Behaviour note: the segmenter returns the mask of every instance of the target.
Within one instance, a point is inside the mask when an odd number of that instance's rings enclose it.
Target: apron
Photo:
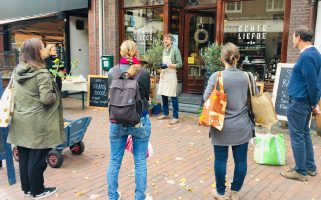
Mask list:
[[[158,95],[162,95],[170,97],[176,97],[177,95],[177,80],[176,69],[168,68],[164,69],[162,69],[160,74],[160,78],[158,90]],[[172,48],[170,54],[171,55],[164,55],[164,52],[163,55],[162,62],[168,65],[171,64],[172,64],[171,58],[172,54]]]

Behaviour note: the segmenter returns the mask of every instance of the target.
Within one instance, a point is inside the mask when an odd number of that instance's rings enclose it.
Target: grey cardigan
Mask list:
[[[254,125],[251,121],[248,112],[247,102],[248,82],[248,77],[244,72],[239,70],[235,68],[231,68],[223,70],[223,77],[224,91],[227,95],[227,105],[225,115],[224,125],[222,131],[220,131],[212,127],[210,129],[210,134],[211,140],[213,145],[224,146],[233,146],[243,144],[249,141],[252,137],[252,129]],[[212,92],[216,83],[217,73],[214,73],[210,78],[204,94],[204,101],[208,98]]]

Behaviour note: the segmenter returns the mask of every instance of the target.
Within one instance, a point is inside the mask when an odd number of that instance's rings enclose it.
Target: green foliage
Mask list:
[[[63,69],[64,67],[64,62],[60,60],[58,59],[60,58],[57,58],[53,61],[54,65],[53,64],[52,69],[49,69],[49,70],[54,77],[56,78],[58,76],[62,78],[63,79],[65,78],[65,74],[59,69]]]
[[[203,56],[204,61],[206,70],[211,74],[217,71],[223,70],[224,66],[220,59],[221,57],[221,53],[222,45],[220,45],[217,43],[211,43],[213,44],[209,45]]]
[[[151,99],[150,103],[149,101],[149,105],[148,109],[150,110],[151,109],[158,104],[156,100],[155,99]]]
[[[161,39],[160,35],[157,39],[153,40],[153,44],[152,44],[151,48],[146,51],[144,56],[143,56],[144,58],[150,66],[151,67],[156,68],[162,61],[162,55],[164,47],[163,42]]]
[[[72,71],[76,70],[79,66],[80,61],[78,60],[74,60],[72,61],[71,62],[71,69],[69,75],[71,75],[71,71]]]

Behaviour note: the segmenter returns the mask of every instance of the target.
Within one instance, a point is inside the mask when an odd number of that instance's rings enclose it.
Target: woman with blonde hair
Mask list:
[[[52,67],[55,65],[55,60],[59,58],[57,58],[57,53],[56,46],[53,44],[48,44],[46,47],[46,51],[48,52],[48,56],[45,60],[46,65],[48,70],[55,69],[53,70],[57,70]],[[62,81],[61,77],[57,75],[55,79],[55,81],[59,89],[60,92],[62,88]],[[58,71],[63,72],[64,70],[64,68],[59,68]]]
[[[118,176],[124,153],[128,136],[131,135],[133,142],[133,151],[135,166],[135,182],[136,186],[135,193],[135,200],[152,200],[151,196],[147,197],[145,195],[147,180],[147,167],[146,156],[151,130],[151,125],[148,113],[148,106],[150,83],[150,76],[148,71],[140,65],[137,57],[137,50],[136,43],[127,39],[121,44],[120,51],[121,58],[119,64],[115,66],[108,72],[109,86],[110,87],[112,80],[120,78],[117,74],[122,74],[126,71],[131,78],[136,78],[138,82],[140,95],[143,102],[143,106],[139,126],[123,125],[111,120],[110,123],[110,131],[109,135],[110,141],[110,163],[107,171],[108,193],[109,200],[117,200],[121,199],[121,194],[118,190]]]
[[[41,40],[33,38],[25,41],[21,49],[19,64],[15,69],[13,78],[14,98],[14,110],[8,138],[8,142],[17,146],[19,154],[19,166],[21,186],[26,197],[31,195],[36,199],[40,199],[50,195],[57,191],[56,187],[44,187],[44,172],[47,166],[46,158],[50,149],[65,142],[66,138],[64,130],[63,121],[62,104],[59,92],[56,86],[53,82],[50,74],[45,65],[44,58],[48,55]]]
[[[220,131],[212,127],[210,129],[210,135],[214,150],[215,160],[214,167],[216,182],[216,189],[212,193],[215,199],[220,200],[228,198],[235,200],[239,200],[239,192],[243,184],[247,171],[247,159],[248,141],[252,138],[254,125],[251,120],[249,115],[247,103],[248,93],[248,77],[245,73],[236,68],[240,56],[238,47],[231,43],[228,43],[222,47],[221,54],[221,60],[225,66],[225,68],[222,72],[224,89],[228,97],[226,109],[223,129]],[[230,145],[232,148],[234,161],[235,165],[233,181],[231,185],[231,194],[225,194],[226,186],[225,187],[226,166],[228,155],[228,149]],[[217,79],[217,71],[210,78],[204,94],[204,101],[208,98],[212,92]]]

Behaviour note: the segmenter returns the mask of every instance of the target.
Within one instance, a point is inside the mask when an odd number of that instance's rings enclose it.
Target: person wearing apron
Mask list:
[[[174,39],[171,34],[164,34],[164,44],[165,48],[163,52],[162,63],[161,67],[162,69],[160,76],[158,91],[157,93],[162,96],[163,110],[163,114],[157,118],[160,120],[167,119],[169,118],[169,112],[168,97],[171,97],[173,108],[173,119],[168,122],[172,125],[179,122],[179,108],[177,94],[177,69],[182,66],[182,60],[180,52],[176,47],[172,46]]]

